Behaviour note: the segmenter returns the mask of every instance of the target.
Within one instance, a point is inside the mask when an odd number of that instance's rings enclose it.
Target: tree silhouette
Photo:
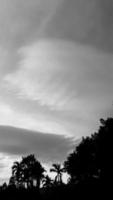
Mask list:
[[[38,162],[33,154],[31,154],[26,157],[22,157],[22,158],[21,162],[15,162],[12,168],[12,177],[15,183],[16,187],[25,186],[23,187],[31,188],[35,186],[38,188],[39,188],[41,179],[43,176],[44,171],[45,171],[43,167],[42,166],[39,161]]]
[[[42,180],[43,187],[46,188],[51,187],[53,183],[53,180],[47,175],[45,176],[44,177]]]
[[[0,188],[0,197],[2,193],[3,194],[12,193],[15,198],[14,192],[16,195],[20,194],[20,197],[30,199],[36,194],[39,199],[63,199],[65,193],[68,198],[70,198],[70,195],[78,197],[81,196],[82,198],[91,199],[91,195],[94,195],[95,199],[99,196],[101,199],[102,193],[107,194],[107,198],[111,191],[107,190],[108,186],[111,186],[112,168],[112,138],[111,136],[113,132],[113,118],[109,118],[106,120],[102,119],[100,120],[101,124],[98,131],[89,137],[83,138],[76,148],[75,148],[73,152],[69,154],[65,162],[63,167],[59,164],[53,164],[50,171],[56,173],[55,180],[56,181],[52,181],[48,175],[44,176],[44,169],[40,163],[33,154],[21,158],[23,159],[19,162],[14,162],[12,169],[12,175],[9,181],[9,185],[3,184]],[[62,172],[67,172],[70,176],[68,180],[68,184],[62,184]],[[39,191],[40,183],[44,186]]]
[[[1,187],[2,191],[5,191],[7,188],[7,184],[8,183],[4,182]]]
[[[12,167],[12,176],[10,182],[12,179],[15,183],[16,187],[20,187],[21,183],[22,185],[23,177],[23,173],[21,163],[20,163],[16,161],[16,163],[15,161]]]
[[[111,177],[112,169],[111,170],[112,152],[112,147],[111,140],[112,142],[113,125],[113,118],[108,118],[107,120],[101,119],[101,125],[97,134],[96,132],[95,135],[92,137],[94,137],[96,149],[96,163],[100,173],[100,177],[101,181],[105,183],[105,184],[109,182],[109,178]]]
[[[98,172],[96,167],[95,156],[95,146],[93,142],[92,138],[86,137],[88,138],[83,138],[82,141],[72,154],[70,154],[66,162],[64,163],[65,167],[70,175],[71,175],[72,180],[78,181],[91,178],[92,177],[98,175]]]
[[[83,138],[82,141],[76,148],[68,157],[66,161],[65,160],[64,165],[67,171],[71,178],[71,181],[75,183],[76,182],[85,180],[96,179],[102,180],[102,182],[106,182],[107,178],[108,178],[110,159],[109,160],[110,151],[109,147],[111,135],[113,131],[113,119],[111,118],[106,119],[108,120],[104,120],[102,119],[100,120],[101,124],[101,125],[98,132],[94,134],[89,137]]]
[[[40,162],[36,160],[35,156],[32,154],[30,155],[26,156],[28,157],[24,157],[23,156],[22,161],[21,163],[24,176],[24,179],[27,184],[27,187],[33,187],[35,183],[35,186],[39,188],[41,179],[42,179],[44,171],[45,171],[43,167],[41,166]]]
[[[52,166],[54,167],[50,169],[50,172],[52,172],[56,173],[55,182],[56,183],[62,183],[62,175],[64,171],[65,173],[65,169],[63,167],[62,168],[60,164],[53,164]]]

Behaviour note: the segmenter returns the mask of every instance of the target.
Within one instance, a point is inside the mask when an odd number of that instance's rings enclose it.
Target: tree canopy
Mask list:
[[[106,119],[108,120],[100,119],[101,125],[97,133],[92,134],[91,137],[82,138],[82,140],[81,142],[76,148],[68,157],[64,164],[66,171],[70,174],[71,178],[72,181],[77,182],[75,181],[80,181],[92,178],[98,178],[99,180],[106,181],[108,175],[110,160],[109,158],[110,154],[110,150],[109,148],[111,135],[113,131],[113,119],[111,118]]]
[[[36,160],[35,156],[32,154],[26,157],[22,157],[22,160],[19,162],[15,162],[12,167],[12,176],[10,180],[11,183],[12,179],[15,184],[15,185],[19,187],[20,186],[29,187],[33,187],[35,183],[35,186],[39,188],[41,179],[43,176],[44,171],[45,171],[44,169],[38,160]]]

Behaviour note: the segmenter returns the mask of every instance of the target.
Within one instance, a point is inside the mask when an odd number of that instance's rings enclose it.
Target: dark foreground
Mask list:
[[[34,188],[34,189],[27,190],[23,189],[17,189],[9,188],[4,191],[1,191],[0,194],[0,200],[3,199],[27,199],[25,200],[29,199],[36,200],[34,199],[45,200],[60,200],[69,199],[79,199],[83,198],[92,200],[93,199],[102,199],[103,197],[108,200],[111,194],[110,187],[108,184],[104,184],[94,181],[96,182],[90,183],[85,183],[74,185],[66,185],[58,186],[50,188],[45,188],[38,190]]]

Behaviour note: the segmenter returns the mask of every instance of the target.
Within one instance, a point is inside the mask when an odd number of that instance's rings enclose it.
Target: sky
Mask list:
[[[0,178],[0,183],[8,178],[10,173],[10,168],[15,159],[19,159],[22,155],[26,155],[30,153],[35,153],[45,165],[52,162],[62,162],[80,139],[83,135],[84,137],[93,133],[99,128],[99,118],[106,118],[113,115],[113,52],[113,0],[31,0],[0,0]]]

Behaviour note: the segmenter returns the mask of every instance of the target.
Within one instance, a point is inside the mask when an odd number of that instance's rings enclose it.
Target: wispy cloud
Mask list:
[[[20,56],[21,58],[17,66],[17,70],[15,72],[7,74],[4,78],[3,83],[3,89],[9,91],[8,95],[11,96],[14,94],[14,98],[16,102],[28,102],[29,100],[29,108],[27,105],[27,110],[30,110],[30,112],[41,113],[41,112],[48,117],[49,121],[56,121],[64,126],[67,123],[72,129],[73,125],[78,130],[82,128],[84,132],[80,133],[80,135],[85,134],[87,130],[89,134],[89,129],[88,129],[84,130],[84,119],[87,126],[91,126],[96,123],[94,121],[98,118],[108,110],[112,103],[112,81],[113,71],[112,67],[113,61],[112,56],[107,53],[103,53],[94,49],[69,42],[58,40],[43,40],[29,46],[24,47],[19,50]],[[71,130],[70,132],[76,136],[78,134]],[[25,103],[23,109],[25,112]]]

